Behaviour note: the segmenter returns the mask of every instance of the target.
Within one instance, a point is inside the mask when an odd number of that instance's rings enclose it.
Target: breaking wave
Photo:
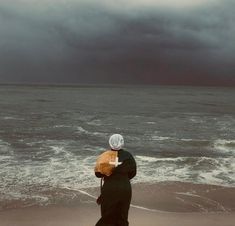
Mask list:
[[[225,153],[235,153],[235,140],[229,140],[219,139],[215,141],[214,144],[214,149]]]
[[[202,157],[182,157],[162,158],[143,156],[136,156],[138,167],[139,176],[135,180],[139,182],[144,181],[157,181],[155,182],[164,181],[177,181],[197,183],[211,184],[220,185],[235,186],[235,158],[233,157],[218,158]]]

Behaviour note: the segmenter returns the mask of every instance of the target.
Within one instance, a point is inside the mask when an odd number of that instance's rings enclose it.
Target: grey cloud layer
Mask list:
[[[186,10],[178,9],[139,8],[123,10],[97,4],[98,1],[90,2],[61,1],[57,4],[35,3],[29,4],[4,3],[0,2],[0,82],[14,81],[19,82],[98,82],[163,83],[169,84],[180,83],[203,83],[203,78],[205,84],[235,81],[234,76],[235,49],[234,40],[235,30],[233,23],[235,16],[235,3],[228,0],[193,9]]]

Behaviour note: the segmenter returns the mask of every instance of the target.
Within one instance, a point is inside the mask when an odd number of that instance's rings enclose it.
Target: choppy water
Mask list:
[[[235,90],[226,88],[206,88],[145,86],[141,87],[131,86],[119,86],[114,87],[104,86],[63,87],[49,86],[0,86],[0,200],[6,204],[6,200],[27,200],[32,199],[36,202],[48,203],[48,191],[52,192],[67,187],[74,189],[99,186],[99,181],[93,176],[93,169],[96,158],[99,153],[107,148],[107,140],[112,133],[120,133],[124,135],[127,149],[135,155],[138,166],[138,174],[132,182],[159,181],[168,181],[168,180],[231,186],[235,186]]]

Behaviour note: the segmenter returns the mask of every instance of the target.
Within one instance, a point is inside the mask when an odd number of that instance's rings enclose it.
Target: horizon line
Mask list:
[[[47,86],[70,87],[86,87],[84,86],[90,87],[88,86],[93,87],[98,86],[96,87],[109,86],[115,87],[120,86],[153,86],[172,87],[198,87],[225,88],[231,88],[235,87],[235,85],[234,84],[228,85],[224,85],[204,84],[206,85],[200,84],[158,84],[142,83],[144,84],[138,83],[92,83],[93,82],[87,83],[78,82],[74,83],[65,83],[39,82],[5,82],[1,83],[0,81],[0,86]]]

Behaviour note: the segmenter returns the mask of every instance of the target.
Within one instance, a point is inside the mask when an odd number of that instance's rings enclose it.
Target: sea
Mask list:
[[[108,140],[112,134],[119,133],[123,135],[125,142],[124,149],[132,153],[137,163],[137,175],[131,183],[152,183],[174,181],[235,187],[235,89],[219,87],[151,86],[129,85],[82,85],[78,86],[36,85],[0,85],[0,208],[4,208],[14,203],[20,205],[45,205],[74,198],[68,190],[80,190],[92,187],[98,187],[100,183],[99,179],[94,176],[94,167],[97,156],[104,151],[109,149]]]

